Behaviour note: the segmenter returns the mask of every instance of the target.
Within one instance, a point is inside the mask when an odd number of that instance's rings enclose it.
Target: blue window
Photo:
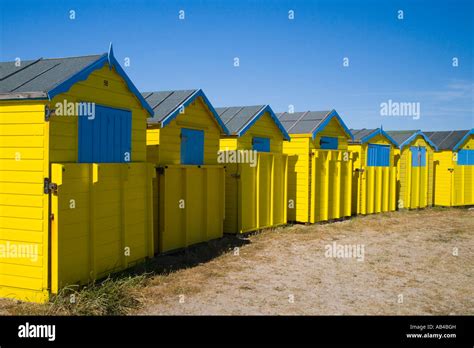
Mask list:
[[[202,165],[204,161],[204,131],[184,128],[181,128],[181,164],[196,165]]]
[[[369,144],[368,151],[367,166],[379,166],[388,167],[390,164],[390,146],[388,145]]]
[[[268,138],[258,137],[254,137],[252,142],[253,150],[255,150],[259,152],[270,152],[270,139]]]
[[[78,162],[83,163],[122,163],[131,161],[131,132],[132,116],[130,111],[95,105],[95,114],[93,119],[86,116],[79,116],[78,125]]]
[[[474,165],[474,150],[468,149],[464,149],[459,151],[458,150],[457,164],[460,165]]]
[[[323,149],[332,149],[337,150],[338,148],[338,138],[336,137],[328,137],[322,136],[320,139],[320,148]]]
[[[409,149],[411,149],[412,159],[412,166],[415,167],[422,167],[426,166],[426,147],[421,147],[413,146]]]

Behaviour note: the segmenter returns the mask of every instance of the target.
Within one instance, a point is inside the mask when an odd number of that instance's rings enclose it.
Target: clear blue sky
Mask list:
[[[62,57],[107,52],[109,42],[113,42],[116,56],[122,63],[125,56],[130,58],[132,66],[124,68],[141,91],[198,88],[203,89],[215,106],[270,104],[275,111],[286,111],[291,103],[296,111],[336,109],[351,128],[383,126],[387,129],[418,129],[431,130],[474,128],[473,103],[474,67],[473,60],[474,8],[473,1],[366,0],[282,1],[190,1],[111,1],[40,1],[0,0],[0,61],[46,57]],[[397,102],[420,102],[421,118],[380,116],[380,103],[390,100]],[[288,20],[288,10],[295,10],[295,20]],[[76,20],[69,19],[69,10],[76,10]],[[397,19],[397,10],[404,10],[404,20]],[[459,67],[452,67],[453,56],[459,58]],[[185,20],[178,20],[179,10],[185,10]],[[234,57],[240,57],[240,67],[234,67]],[[343,67],[343,57],[349,57],[349,67]]]

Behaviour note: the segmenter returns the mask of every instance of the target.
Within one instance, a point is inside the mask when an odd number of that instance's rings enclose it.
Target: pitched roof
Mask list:
[[[49,59],[45,59],[41,58],[36,60],[21,61],[17,67],[16,62],[0,62],[0,94],[6,97],[8,96],[12,99],[20,99],[22,94],[30,94],[34,97],[38,98],[42,97],[46,98],[48,92],[58,85],[100,58],[102,55],[93,55],[89,56]]]
[[[143,107],[148,113],[153,114],[151,108],[146,102],[120,65],[114,56],[112,45],[110,45],[108,53],[100,55],[93,55],[77,57],[48,59],[41,59],[20,62],[20,66],[16,66],[14,62],[0,62],[0,100],[43,99],[51,100],[57,95],[68,91],[77,82],[87,79],[91,73],[107,64],[114,69],[124,80],[129,89],[136,97]]]
[[[253,106],[245,106],[223,107],[216,108],[216,112],[218,113],[231,135],[236,135],[241,136],[266,112],[268,112],[283,135],[285,139],[289,140],[289,136],[285,129],[272,110],[269,105],[257,105]]]
[[[399,145],[403,144],[406,141],[420,131],[416,130],[397,130],[395,131],[386,131],[386,133],[390,135],[397,143]]]
[[[432,141],[437,145],[439,150],[452,150],[464,139],[467,134],[469,134],[470,130],[457,130],[453,131],[440,131],[424,132],[430,139]]]
[[[352,134],[335,110],[330,110],[326,111],[317,111],[295,112],[291,113],[285,112],[277,114],[278,118],[289,134],[312,134],[313,138],[314,138],[316,134],[322,130],[333,117],[337,118],[345,132],[352,138]]]
[[[364,129],[366,128],[357,130],[354,129],[350,129],[350,130],[354,137],[352,141],[350,141],[350,143],[355,144],[362,144],[367,142],[374,137],[380,134],[381,135],[385,137],[394,145],[398,147],[398,143],[386,132],[381,128],[369,129]]]
[[[356,129],[350,129],[350,130],[354,137],[354,142],[360,142],[366,137],[371,135],[375,133],[379,130],[379,128],[371,129],[367,129],[363,128],[365,129],[354,130]]]
[[[201,97],[208,108],[225,134],[230,133],[222,121],[218,114],[201,89],[194,89],[192,90],[179,90],[165,91],[145,92],[141,93],[144,98],[150,105],[153,110],[153,115],[146,121],[150,124],[161,124],[161,128],[165,126],[175,118],[179,113],[182,107],[185,107],[195,100],[197,97]]]
[[[280,121],[286,129],[288,133],[295,134],[304,134],[311,133],[329,114],[331,110],[326,111],[313,111],[299,112],[287,113],[289,112],[278,113],[277,115]]]
[[[398,145],[400,149],[407,145],[418,136],[422,136],[426,142],[436,150],[438,150],[438,148],[435,143],[432,142],[425,133],[420,130],[398,130],[394,131],[386,131],[386,132]]]

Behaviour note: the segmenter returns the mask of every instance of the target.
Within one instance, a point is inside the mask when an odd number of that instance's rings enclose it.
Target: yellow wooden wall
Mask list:
[[[51,291],[56,294],[60,288],[70,284],[84,284],[113,272],[125,269],[154,254],[153,243],[151,188],[152,178],[155,174],[153,166],[147,162],[137,163],[102,163],[98,164],[80,163],[52,164],[51,179],[58,185],[57,192],[51,196],[51,210],[55,217],[51,222]]]
[[[219,142],[221,131],[211,112],[204,103],[201,97],[198,97],[184,109],[184,113],[180,114],[162,129],[155,126],[150,126],[147,130],[147,153],[148,160],[158,165],[173,164],[180,164],[181,152],[181,129],[186,128],[195,129],[204,131],[204,164],[208,165],[213,164],[217,164],[217,156],[219,149]]]
[[[311,170],[310,161],[310,144],[311,140],[310,136],[300,137],[296,135],[292,135],[291,142],[283,142],[283,152],[288,154],[288,194],[287,192],[288,200],[288,209],[287,213],[288,221],[309,221],[309,215],[310,183]],[[293,207],[289,206],[291,202]]]
[[[404,147],[400,152],[400,158],[398,168],[399,185],[398,208],[422,208],[428,206],[433,205],[434,171],[433,157],[434,153],[433,148],[426,142],[422,136],[417,136],[412,142]],[[427,158],[426,159],[426,167],[412,167],[410,146],[422,146],[426,147]]]
[[[146,160],[146,135],[145,135],[147,111],[143,108],[137,98],[131,93],[122,77],[118,74],[106,64],[104,67],[91,73],[87,79],[76,83],[66,92],[55,97],[50,103],[50,107],[54,108],[55,104],[64,100],[71,102],[94,102],[99,105],[115,108],[130,110],[132,115],[131,162],[142,162]],[[78,118],[67,116],[52,116],[50,120],[50,160],[52,163],[77,162],[78,156]],[[104,80],[108,80],[108,87],[104,87]]]
[[[251,126],[251,127],[245,134],[237,139],[237,149],[252,149],[253,146],[252,141],[254,137],[263,137],[270,138],[270,152],[275,153],[282,153],[283,137],[281,132],[267,111]],[[222,150],[222,144],[221,147]]]
[[[38,251],[38,258],[0,258],[0,297],[12,297],[18,299],[35,302],[42,302],[48,299],[48,223],[49,219],[48,204],[48,195],[43,194],[43,179],[49,175],[49,164],[48,142],[49,124],[44,121],[44,102],[0,102],[0,244],[4,247],[26,245],[35,247]]]
[[[311,144],[311,149],[320,149],[320,140],[322,136],[329,137],[338,137],[338,150],[346,150],[348,147],[348,140],[347,136],[344,132],[344,130],[341,126],[336,118],[333,118],[324,128],[324,130],[318,133]]]

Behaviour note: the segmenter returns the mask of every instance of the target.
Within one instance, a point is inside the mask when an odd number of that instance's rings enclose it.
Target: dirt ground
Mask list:
[[[435,208],[417,211],[406,211],[351,218],[345,221],[305,226],[295,225],[240,238],[228,236],[218,241],[192,248],[187,251],[154,259],[136,272],[148,272],[147,280],[144,286],[137,288],[134,292],[142,306],[127,313],[147,315],[395,315],[448,315],[453,314],[474,315],[474,209],[447,209]],[[0,314],[39,313],[32,304],[18,304],[10,300],[0,300]],[[342,247],[359,247],[357,255],[328,255],[328,246]]]
[[[427,209],[419,211],[399,212],[354,218],[336,223],[309,226],[299,225],[268,231],[248,237],[248,244],[239,247],[238,252],[231,251],[212,260],[165,276],[155,276],[145,290],[146,304],[137,314],[171,315],[347,315],[474,314],[474,210],[460,209]],[[326,245],[364,245],[364,257],[362,262],[354,258],[326,257]]]

